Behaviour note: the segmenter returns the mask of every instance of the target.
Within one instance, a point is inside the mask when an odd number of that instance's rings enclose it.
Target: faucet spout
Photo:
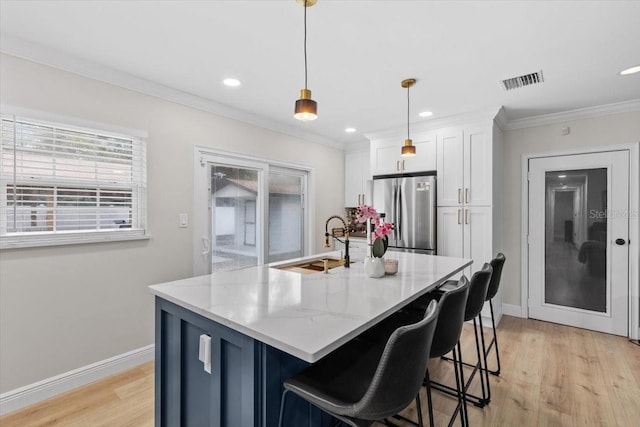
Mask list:
[[[350,265],[349,246],[349,230],[346,221],[341,217],[337,215],[333,215],[326,220],[325,225],[325,242],[324,247],[329,249],[330,245],[330,237],[331,237],[340,241],[337,237],[344,237],[345,251],[345,263],[344,267],[348,269]],[[344,227],[340,228],[333,229],[330,234],[328,228],[329,222],[334,219],[341,221]]]

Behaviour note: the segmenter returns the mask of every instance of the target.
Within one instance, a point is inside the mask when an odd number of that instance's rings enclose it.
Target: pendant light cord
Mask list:
[[[407,86],[407,139],[410,139],[409,132],[409,123],[410,107],[409,94],[410,86]]]
[[[305,0],[304,3],[304,58],[305,80],[304,88],[307,89],[307,0]]]

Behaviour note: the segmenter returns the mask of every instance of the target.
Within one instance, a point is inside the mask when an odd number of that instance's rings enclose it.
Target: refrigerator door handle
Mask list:
[[[398,240],[398,234],[397,213],[397,196],[398,190],[397,186],[393,183],[392,204],[392,213],[391,220],[394,224],[393,231],[394,229],[394,240]]]
[[[402,208],[402,188],[399,184],[398,189],[398,212],[397,217],[398,229],[399,239],[402,239],[402,217],[403,213]]]

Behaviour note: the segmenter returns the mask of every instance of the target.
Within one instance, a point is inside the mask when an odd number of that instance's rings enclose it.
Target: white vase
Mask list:
[[[379,278],[385,276],[385,268],[384,259],[380,257],[366,257],[364,261],[364,271],[366,276],[373,278]]]

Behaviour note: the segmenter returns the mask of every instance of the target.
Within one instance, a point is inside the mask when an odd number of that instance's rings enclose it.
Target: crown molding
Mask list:
[[[223,104],[195,95],[181,91],[93,62],[78,58],[44,46],[26,41],[3,33],[0,48],[0,52],[82,76],[179,104],[266,129],[278,132],[311,142],[344,150],[345,144],[314,133],[302,131],[292,126],[278,122]]]
[[[494,107],[480,111],[470,112],[433,119],[423,122],[411,124],[411,133],[415,135],[419,133],[433,131],[441,128],[465,124],[488,122],[492,122],[499,116],[500,120],[504,121],[504,112],[502,106]],[[399,126],[394,128],[372,132],[365,133],[365,136],[371,141],[375,140],[397,138],[404,139],[406,135],[406,126]],[[496,122],[502,129],[501,123],[496,121]]]
[[[507,122],[503,130],[513,130],[540,126],[590,118],[636,111],[640,111],[640,98],[632,100],[592,107],[583,108],[579,109],[562,112],[519,119],[511,120]]]

